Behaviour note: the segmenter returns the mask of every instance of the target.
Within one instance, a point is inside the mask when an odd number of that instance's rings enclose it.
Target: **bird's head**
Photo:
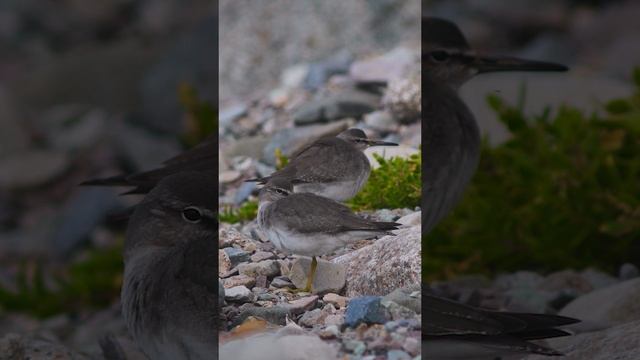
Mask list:
[[[353,145],[357,149],[362,151],[369,147],[374,146],[395,146],[399,145],[395,143],[369,139],[363,130],[355,128],[351,128],[344,131],[337,135],[337,137]]]
[[[284,178],[278,177],[274,177],[269,180],[260,191],[259,196],[259,200],[260,204],[268,203],[279,200],[288,196],[293,192],[293,186],[290,180]]]
[[[458,27],[450,21],[438,18],[428,17],[422,17],[422,62],[426,70],[426,74],[436,81],[448,84],[456,89],[477,74],[502,71],[565,71],[569,69],[565,66],[560,64],[501,56],[483,56],[472,51],[466,39]]]
[[[164,178],[144,199],[136,208],[129,222],[127,230],[125,246],[125,259],[137,252],[176,246],[194,239],[209,238],[214,242],[217,236],[216,199],[216,185],[217,177],[211,172],[182,172]]]

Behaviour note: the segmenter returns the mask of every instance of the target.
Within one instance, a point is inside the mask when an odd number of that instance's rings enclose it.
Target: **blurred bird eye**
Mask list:
[[[279,194],[283,195],[287,195],[288,194],[287,191],[284,190],[279,188],[276,188],[275,191]]]
[[[431,58],[436,61],[438,62],[442,62],[448,60],[450,56],[446,51],[434,51],[430,53]]]
[[[192,223],[196,223],[200,222],[202,218],[202,214],[200,210],[198,208],[194,207],[187,207],[182,211],[182,215],[183,219],[187,221]]]

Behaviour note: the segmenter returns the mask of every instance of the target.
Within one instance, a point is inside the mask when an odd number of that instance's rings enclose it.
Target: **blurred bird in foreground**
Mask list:
[[[215,183],[217,179],[212,173],[192,172],[180,172],[165,177],[157,182],[154,187],[136,207],[127,227],[124,255],[125,270],[121,296],[122,313],[130,333],[143,352],[152,360],[211,359],[217,357],[217,268],[216,264],[217,246],[215,241],[217,232]]]
[[[365,184],[371,172],[370,163],[363,151],[367,148],[373,146],[395,146],[399,144],[388,142],[368,139],[363,130],[352,128],[342,132],[336,136],[323,138],[305,147],[292,156],[287,165],[283,168],[266,177],[247,180],[265,184],[271,179],[280,178],[286,179],[292,183],[294,192],[304,192],[311,193],[338,201],[345,201],[355,196]]]
[[[480,151],[480,133],[474,117],[457,93],[459,87],[477,74],[500,71],[566,71],[567,67],[559,64],[506,57],[480,56],[472,52],[465,38],[456,25],[446,20],[428,17],[422,17],[422,57],[423,123],[422,127],[424,175],[423,179],[422,236],[428,234],[457,204],[475,171],[478,163]],[[555,328],[577,322],[577,320],[553,315],[494,312],[477,309],[427,294],[423,296],[423,359],[494,359],[514,353],[532,353],[554,356],[562,353],[530,342],[535,340],[567,335],[565,331]]]
[[[81,183],[81,185],[96,186],[125,186],[134,188],[123,194],[146,194],[152,189],[164,178],[173,174],[185,171],[201,171],[212,172],[217,171],[216,165],[217,163],[218,145],[217,136],[210,137],[196,146],[170,159],[165,161],[161,167],[128,175],[120,175],[104,178],[92,179]]]

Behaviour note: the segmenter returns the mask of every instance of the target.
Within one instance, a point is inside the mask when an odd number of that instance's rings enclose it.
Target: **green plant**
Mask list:
[[[49,285],[46,284],[43,266],[37,262],[25,262],[21,265],[17,278],[17,292],[0,288],[0,308],[16,311],[26,312],[38,317],[46,317],[63,312],[73,313],[88,307],[98,308],[110,305],[119,295],[122,281],[122,242],[120,241],[115,247],[104,249],[92,249],[87,252],[84,259],[73,263],[61,273],[57,273],[53,276]]]
[[[348,204],[355,210],[367,210],[387,208],[413,208],[420,205],[422,184],[421,183],[421,152],[406,158],[397,157],[389,159],[385,159],[375,153],[374,156],[380,166],[372,171],[366,184],[363,188]]]
[[[532,118],[525,117],[521,107],[512,107],[496,96],[490,96],[487,101],[513,135],[505,144],[493,148],[484,140],[479,168],[462,201],[448,218],[433,231],[423,237],[423,276],[427,279],[440,278],[467,272],[481,272],[490,273],[520,269],[551,271],[569,267],[582,268],[593,266],[612,271],[623,262],[640,263],[640,69],[633,74],[638,90],[629,98],[613,100],[604,106],[605,113],[587,115],[575,108],[564,106],[552,117],[549,109]]]
[[[237,208],[234,208],[229,206],[220,211],[219,218],[219,222],[232,223],[236,223],[244,221],[248,221],[256,218],[258,207],[258,201],[247,201]]]
[[[186,120],[186,131],[182,138],[186,145],[190,147],[198,144],[216,131],[218,127],[218,110],[208,102],[199,98],[196,89],[190,85],[184,83],[179,86],[178,93],[179,101],[185,110]]]

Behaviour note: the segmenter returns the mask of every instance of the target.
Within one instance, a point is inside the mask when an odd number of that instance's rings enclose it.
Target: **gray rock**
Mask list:
[[[384,324],[387,320],[387,311],[381,303],[381,298],[377,296],[364,296],[351,299],[346,309],[344,325],[354,328],[361,323],[372,324],[370,323]]]
[[[218,50],[216,46],[211,46],[218,34],[218,20],[216,16],[211,16],[196,24],[188,33],[179,36],[174,45],[161,57],[159,61],[150,67],[141,84],[143,122],[147,126],[159,131],[170,133],[177,133],[182,130],[181,116],[183,109],[176,92],[181,84],[187,83],[194,87],[198,94],[199,98],[210,101],[213,107],[217,105],[218,93]]]
[[[418,314],[422,313],[421,312],[421,289],[420,285],[414,285],[408,287],[397,289],[382,298],[383,305],[386,301],[391,301],[408,308]]]
[[[404,306],[400,305],[393,301],[387,301],[389,300],[381,302],[384,307],[385,307],[390,318],[394,320],[409,319],[416,317],[416,312]]]
[[[593,360],[636,360],[638,357],[638,340],[640,337],[640,321],[635,321],[620,325],[601,331],[586,333],[563,338],[553,339],[549,341],[549,345],[565,353],[563,360],[582,360],[586,359]],[[548,357],[536,355],[532,355],[525,358],[524,360],[547,360]]]
[[[73,360],[79,360],[90,359],[90,357],[84,355],[76,352],[64,346],[53,341],[35,336],[20,335],[13,333],[9,333],[0,338],[0,353],[3,359],[45,359],[44,356],[48,359]]]
[[[640,270],[633,264],[629,263],[625,263],[620,267],[619,274],[619,278],[622,280],[629,280],[637,277],[640,276]]]
[[[343,265],[337,264],[321,259],[317,259],[318,263],[315,276],[312,285],[312,291],[317,294],[322,294],[330,292],[338,293],[345,286],[346,280],[346,270]],[[289,277],[292,282],[297,288],[301,289],[305,287],[310,269],[311,259],[307,258],[296,258],[293,263],[290,270]]]
[[[388,81],[403,76],[409,67],[416,64],[419,60],[417,51],[404,47],[398,47],[380,56],[355,61],[351,66],[350,71],[350,75],[357,80],[370,81]]]
[[[240,285],[241,286],[236,286],[225,290],[225,300],[235,302],[239,302],[244,303],[253,301],[253,293],[247,287]]]
[[[311,309],[316,306],[318,300],[318,296],[312,295],[295,300],[289,303],[289,307],[292,313],[295,314],[303,312]]]
[[[225,128],[229,126],[232,122],[241,117],[246,115],[248,110],[247,106],[244,104],[238,104],[221,109],[219,113],[218,118],[220,126]]]
[[[613,276],[592,268],[590,268],[583,271],[582,275],[590,284],[593,289],[598,289],[610,286],[615,284],[619,282],[619,280]]]
[[[237,207],[238,206],[245,202],[254,191],[257,187],[257,184],[254,182],[243,182],[240,186],[236,191],[234,197],[234,203]]]
[[[364,121],[366,125],[374,129],[386,131],[391,131],[395,129],[398,125],[390,113],[386,111],[376,111],[369,113],[364,116]]]
[[[265,334],[255,335],[250,337],[225,343],[220,348],[220,359],[230,359],[247,360],[252,359],[275,360],[335,360],[337,357],[337,350],[317,337],[308,335],[290,335],[280,336],[276,334],[269,333]]]
[[[77,189],[66,202],[62,210],[60,217],[60,221],[51,239],[52,244],[56,255],[63,257],[67,255],[78,247],[82,242],[87,240],[89,236],[95,229],[107,216],[115,211],[124,207],[121,200],[113,190],[102,188],[90,188],[86,187]]]
[[[66,154],[62,152],[58,152],[39,150],[29,150],[24,152],[12,154],[0,159],[0,188],[9,189],[27,189],[43,185],[59,177],[67,170],[70,165],[70,160]]]
[[[640,278],[636,278],[594,291],[578,298],[561,310],[560,315],[572,317],[585,321],[603,324],[619,324],[633,321],[640,320],[640,308],[638,300],[640,297]]]
[[[328,314],[321,309],[314,309],[307,312],[302,315],[298,322],[301,325],[307,327],[312,327],[323,324],[324,320]]]
[[[344,265],[349,276],[346,288],[346,296],[351,297],[363,295],[385,295],[396,289],[406,286],[420,284],[421,280],[421,234],[420,225],[395,231],[396,236],[386,236],[376,241],[372,244],[334,259],[333,263]]]
[[[349,121],[345,120],[328,124],[307,126],[294,128],[289,128],[283,129],[274,134],[268,144],[265,146],[261,157],[263,161],[270,165],[275,165],[276,161],[275,156],[275,150],[280,149],[285,156],[290,156],[303,147],[322,137],[329,136],[334,136],[342,131],[347,129],[350,123]]]
[[[277,257],[274,253],[265,251],[257,251],[255,254],[251,255],[251,261],[255,262],[259,262],[265,260],[267,260],[276,259]]]
[[[387,354],[387,359],[390,360],[410,360],[413,358],[406,352],[401,350],[393,349],[395,350],[390,350]]]
[[[223,152],[225,158],[233,158],[239,156],[245,156],[249,157],[253,159],[257,159],[261,158],[263,154],[262,149],[270,143],[270,138],[263,135],[258,135],[256,136],[248,137],[244,137],[240,140],[233,142],[225,149],[221,153]]]
[[[179,154],[182,150],[175,136],[163,136],[153,133],[151,133],[147,130],[128,123],[118,122],[113,127],[112,133],[114,137],[114,146],[118,151],[121,156],[125,158],[133,164],[136,170],[146,170],[158,167],[161,164],[167,159]]]
[[[270,285],[276,288],[282,288],[286,287],[290,288],[294,288],[294,284],[290,281],[288,277],[283,276],[279,276],[275,278],[274,278]]]
[[[352,353],[357,356],[361,356],[364,352],[366,349],[366,345],[364,342],[357,340],[345,340],[343,343],[344,348]]]
[[[105,135],[106,124],[109,119],[107,113],[101,109],[89,109],[85,106],[75,105],[60,105],[47,110],[38,119],[37,126],[42,127],[48,142],[53,148],[66,151],[76,151],[88,148],[92,146]]]
[[[261,276],[272,277],[276,276],[280,274],[280,267],[278,263],[274,260],[266,260],[256,263],[252,263],[242,264],[238,265],[238,270],[240,274],[242,274],[254,277]]]
[[[228,247],[223,249],[224,253],[231,264],[231,267],[234,267],[243,262],[247,262],[251,260],[249,253],[241,249],[236,248],[232,247]]]
[[[329,78],[333,75],[347,73],[350,65],[354,57],[348,50],[341,50],[323,61],[312,63],[309,66],[306,77],[304,80],[304,86],[308,89],[314,90],[324,85]]]
[[[297,125],[307,125],[315,123],[326,122],[346,118],[358,118],[377,109],[380,105],[381,97],[370,93],[354,90],[345,90],[318,100],[312,101],[303,105],[293,114],[294,122]]]
[[[265,320],[270,323],[283,326],[286,325],[286,317],[292,317],[291,310],[287,307],[282,306],[262,307],[258,307],[248,304],[246,304],[240,307],[241,312],[233,322],[232,327],[239,325],[247,318],[251,316],[257,317]]]
[[[232,276],[224,280],[224,287],[226,288],[230,288],[238,286],[245,286],[250,289],[252,289],[256,283],[256,279],[252,277],[242,274],[238,275]]]

